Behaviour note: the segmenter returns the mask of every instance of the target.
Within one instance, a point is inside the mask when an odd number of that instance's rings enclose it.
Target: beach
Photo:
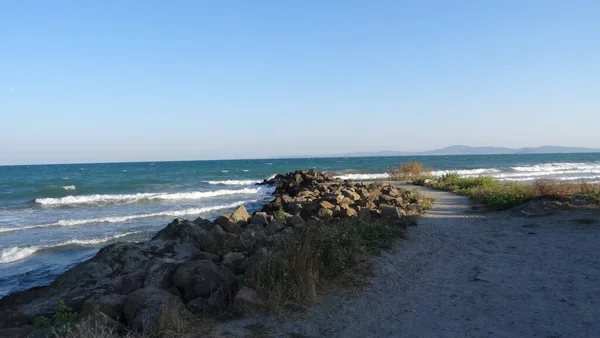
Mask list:
[[[19,166],[0,166],[0,183],[3,193],[0,197],[0,296],[16,291],[50,283],[54,277],[75,264],[91,257],[102,247],[117,241],[147,241],[175,217],[194,218],[200,216],[210,219],[232,211],[238,206],[244,204],[250,212],[258,210],[271,198],[271,189],[254,185],[276,174],[303,168],[320,170],[344,179],[365,180],[385,180],[392,167],[407,161],[420,160],[437,175],[455,171],[465,177],[489,175],[503,181],[531,182],[540,178],[550,178],[570,182],[600,180],[600,154],[545,154],[537,155],[428,156],[414,157],[314,158],[220,161],[159,162]]]

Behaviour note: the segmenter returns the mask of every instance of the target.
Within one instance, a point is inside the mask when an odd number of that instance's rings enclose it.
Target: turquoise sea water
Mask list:
[[[116,241],[141,241],[149,238],[175,217],[195,218],[202,216],[210,219],[233,210],[237,205],[244,204],[251,210],[257,210],[271,197],[269,188],[255,186],[255,183],[276,174],[301,169],[312,169],[329,172],[342,178],[359,179],[384,179],[391,168],[403,162],[418,160],[423,162],[437,174],[455,170],[465,176],[490,175],[502,180],[530,182],[541,177],[575,181],[600,181],[600,154],[545,154],[541,155],[487,155],[465,156],[391,157],[275,159],[255,160],[164,162],[19,166],[0,166],[0,296],[18,290],[49,283],[57,275],[73,265],[94,255],[100,247]]]

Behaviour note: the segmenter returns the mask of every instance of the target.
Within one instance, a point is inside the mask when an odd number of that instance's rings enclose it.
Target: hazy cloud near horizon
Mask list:
[[[0,40],[11,52],[0,54],[2,80],[7,86],[7,94],[0,96],[0,164],[210,159],[339,154],[366,151],[422,151],[458,144],[478,146],[528,147],[554,145],[600,148],[597,127],[600,123],[600,63],[600,20],[596,20],[600,2],[583,0],[578,2],[512,1],[469,2],[462,5],[439,0],[425,3],[380,2],[351,3],[340,1],[291,3],[267,1],[248,3],[203,3],[189,0],[171,4],[154,3],[140,8],[133,3],[101,2],[92,9],[79,3],[5,4],[0,16]],[[25,82],[28,90],[16,90]]]

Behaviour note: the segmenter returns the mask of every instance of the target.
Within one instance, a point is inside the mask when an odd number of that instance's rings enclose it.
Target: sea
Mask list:
[[[358,180],[385,180],[391,168],[410,161],[421,161],[437,175],[452,172],[469,177],[484,175],[507,181],[531,182],[545,178],[574,182],[579,181],[600,182],[600,153],[590,154],[482,155],[462,156],[315,158],[163,162],[114,163],[47,165],[0,166],[0,297],[15,291],[48,284],[58,275],[78,263],[90,258],[102,247],[117,241],[135,242],[148,240],[173,219],[179,217],[193,219],[200,217],[211,219],[230,212],[243,203],[250,211],[259,210],[271,198],[272,188],[255,184],[276,174],[302,169],[313,169],[330,173],[340,178]]]

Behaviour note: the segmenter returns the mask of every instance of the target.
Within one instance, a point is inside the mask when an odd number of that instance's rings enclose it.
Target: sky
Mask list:
[[[190,160],[315,155],[384,150],[417,151],[455,145],[520,147],[548,145],[600,147],[600,0],[495,0],[353,1],[349,0],[191,1],[32,1],[0,1],[0,164],[61,163],[160,160]]]

